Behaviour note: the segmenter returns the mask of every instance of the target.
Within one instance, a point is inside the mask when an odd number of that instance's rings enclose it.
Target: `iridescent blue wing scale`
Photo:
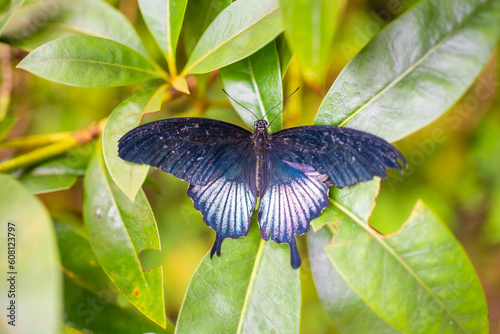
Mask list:
[[[402,168],[398,161],[398,158],[406,167],[406,162],[402,154],[390,144],[381,138],[364,132],[348,128],[329,126],[304,126],[286,129],[272,134],[270,140],[280,159],[296,163],[309,165],[322,174],[328,175],[327,184],[342,188],[373,179],[374,175],[385,179],[387,168],[394,168],[401,172]]]
[[[258,220],[262,237],[266,240],[271,239],[279,243],[290,244],[292,268],[299,268],[301,261],[296,245],[295,237],[305,233],[310,229],[310,221],[319,216],[329,203],[328,190],[331,185],[342,188],[373,179],[374,175],[385,179],[387,168],[394,168],[402,171],[398,159],[406,165],[404,158],[398,150],[384,140],[370,134],[352,129],[329,126],[307,126],[287,129],[270,134],[267,154],[264,166],[262,192]]]
[[[266,241],[270,239],[280,243],[289,243],[291,254],[291,264],[294,269],[300,267],[301,261],[296,244],[295,236],[306,233],[310,228],[310,221],[319,216],[329,203],[328,195],[329,189],[328,185],[323,182],[326,176],[319,173],[310,166],[302,164],[295,164],[282,159],[278,155],[276,150],[272,146],[267,153],[263,176],[262,196],[259,207],[258,221],[262,238]]]
[[[118,152],[120,157],[127,161],[140,164],[146,164],[160,169],[192,184],[203,185],[213,180],[220,175],[230,166],[241,158],[237,148],[241,148],[241,144],[250,143],[251,132],[232,124],[216,120],[200,118],[172,118],[144,124],[132,130],[120,139]]]
[[[247,235],[256,203],[256,191],[254,182],[255,178],[252,148],[247,144],[240,144],[236,151],[241,159],[234,163],[217,178],[205,185],[190,185],[187,195],[193,200],[195,208],[200,211],[206,224],[216,232],[216,239],[211,251],[211,257],[216,253],[220,257],[222,241],[226,238],[239,238]]]

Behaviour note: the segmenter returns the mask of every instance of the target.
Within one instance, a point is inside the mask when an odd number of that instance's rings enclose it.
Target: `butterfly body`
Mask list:
[[[205,223],[217,233],[211,253],[220,256],[222,241],[226,238],[239,238],[247,235],[258,197],[260,199],[257,220],[263,239],[289,244],[291,252],[291,263],[293,268],[299,268],[301,261],[294,238],[307,232],[313,219],[320,216],[329,203],[328,191],[330,186],[341,188],[370,180],[375,176],[385,178],[387,168],[395,168],[401,171],[398,159],[405,163],[403,156],[391,145],[382,139],[367,133],[356,130],[331,126],[306,126],[287,129],[273,133],[268,133],[268,123],[262,119],[254,123],[254,133],[229,123],[204,118],[173,118],[150,123],[135,128],[120,139],[118,153],[121,158],[131,162],[151,165],[190,183],[187,194],[193,201],[195,208],[201,212]]]

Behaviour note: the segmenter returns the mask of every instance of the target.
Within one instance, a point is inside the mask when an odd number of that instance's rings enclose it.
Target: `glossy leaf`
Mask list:
[[[335,32],[339,23],[340,17],[346,1],[344,0],[280,0],[280,5],[286,29],[286,36],[301,68],[305,78],[310,84],[317,86],[322,86],[326,76],[332,57],[332,45]]]
[[[79,177],[84,175],[88,160],[88,154],[90,147],[83,149],[73,150],[62,156],[40,164],[33,168],[22,173],[19,178],[25,187],[35,194],[39,194],[63,190],[71,188],[76,182]]]
[[[186,7],[187,0],[139,0],[139,4],[141,12],[148,27],[165,57],[167,61],[169,69],[171,75],[176,75],[176,51],[177,45]]]
[[[140,190],[134,202],[130,201],[116,186],[107,172],[102,152],[102,144],[98,143],[96,153],[92,159],[87,170],[84,181],[83,213],[86,231],[94,251],[103,269],[117,287],[136,308],[160,326],[165,327],[166,323],[164,307],[162,277],[162,267],[154,268],[149,271],[143,271],[138,256],[143,249],[151,249],[160,250],[160,243],[156,223],[144,193]]]
[[[0,282],[0,288],[4,293],[0,294],[0,300],[4,313],[0,321],[0,328],[5,327],[8,333],[58,333],[62,316],[62,286],[61,273],[58,266],[58,254],[56,241],[52,224],[49,214],[40,201],[35,197],[18,182],[8,175],[0,174],[0,183],[2,187],[0,194],[0,218],[2,229],[1,243],[4,250],[1,256],[0,268],[4,278]],[[7,297],[7,293],[11,288],[7,279],[11,275],[16,276],[16,318],[15,327],[5,324],[10,320],[5,309],[12,299]],[[7,256],[7,248],[10,242],[15,242],[15,264],[9,264]],[[15,224],[15,230],[8,231],[9,223]],[[15,240],[8,240],[13,235],[7,235],[10,231],[14,236]]]
[[[9,6],[6,11],[0,14],[0,33],[1,35],[3,31],[8,23],[11,19],[14,14],[24,2],[24,0],[11,0]]]
[[[281,77],[280,65],[275,43],[274,41],[263,48],[254,54],[238,62],[223,68],[219,71],[225,89],[231,97],[255,113],[260,119],[271,109],[283,100],[283,91]],[[240,116],[248,126],[253,128],[254,123],[257,119],[248,111],[230,99],[231,103]],[[282,122],[281,117],[282,105],[280,105],[271,112],[264,119],[269,122],[277,116],[276,120],[272,124],[270,128],[272,132],[280,130]]]
[[[173,325],[165,330],[139,314],[135,314],[132,310],[126,310],[117,306],[106,299],[108,293],[105,289],[95,293],[84,288],[66,276],[64,283],[65,311],[66,323],[75,328],[85,333],[102,334],[116,333],[125,334],[129,334],[146,333],[150,334],[163,333],[173,333]]]
[[[346,67],[331,87],[318,112],[316,124],[344,125],[369,132],[390,141],[400,139],[430,123],[451,107],[473,83],[485,65],[497,43],[500,35],[500,2],[496,0],[427,0],[420,3],[401,16],[376,36]]]
[[[282,79],[283,79],[285,75],[293,55],[293,53],[288,44],[283,33],[277,37],[275,41],[279,59]]]
[[[310,263],[317,292],[325,309],[335,328],[341,333],[401,333],[391,326],[354,292],[344,280],[330,261],[325,250],[342,224],[338,225],[343,216],[337,216],[338,211],[328,210],[325,214],[313,221],[312,226],[315,232],[308,232],[308,246]],[[355,186],[340,190],[335,188],[331,188],[332,196],[365,221],[367,221],[375,205],[374,198],[379,190],[380,181],[377,179],[372,181],[359,184]]]
[[[141,40],[133,26],[123,14],[105,1],[99,0],[66,0],[55,7],[53,2],[47,1],[36,2],[23,7],[13,18],[16,24],[8,25],[2,37],[3,40],[12,45],[30,51],[52,40],[74,35],[87,35],[106,38],[113,40],[129,47],[147,57],[147,52]],[[48,21],[45,25],[39,22],[40,13],[51,13]],[[39,23],[34,26],[33,21]]]
[[[210,24],[220,13],[224,9],[231,4],[231,0],[214,0],[210,1],[202,0],[188,0],[183,29],[184,42],[187,54],[190,55],[202,35]]]
[[[32,52],[17,66],[49,80],[70,85],[84,87],[108,87],[126,85],[151,79],[164,77],[162,70],[150,60],[126,46],[108,39],[90,36],[71,36],[47,43]]]
[[[103,151],[106,164],[110,174],[116,184],[130,200],[134,200],[148,173],[149,167],[145,165],[140,165],[129,163],[118,157],[118,140],[129,131],[138,126],[146,112],[154,111],[160,109],[162,95],[164,90],[164,86],[141,92],[129,98],[116,107],[108,119],[103,131]]]
[[[333,221],[338,221],[337,232],[325,250],[330,260],[345,281],[373,311],[381,316],[390,324],[402,332],[441,333],[470,332],[486,333],[488,327],[486,303],[480,283],[466,254],[449,230],[435,217],[425,205],[419,202],[408,220],[397,234],[387,237],[380,235],[368,226],[366,221],[345,206],[357,199],[354,197],[335,200],[325,213]],[[392,305],[398,305],[396,310]]]
[[[226,66],[244,58],[260,49],[274,39],[283,29],[277,0],[240,0],[233,3],[221,12],[203,34],[188,60],[182,74],[208,72]]]
[[[134,334],[139,332],[158,333],[165,333],[172,332],[173,327],[166,331],[132,309],[117,306],[117,297],[121,294],[101,268],[86,235],[81,231],[66,224],[56,221],[55,224],[62,265],[66,275],[64,284],[65,292],[65,307],[66,323],[84,332],[100,333],[104,334],[111,333],[127,333]]]
[[[254,221],[247,237],[235,240],[226,239],[222,246],[222,255],[211,260],[209,254],[205,256],[192,278],[177,322],[176,333],[222,333],[255,333],[272,331],[278,333],[299,333],[301,293],[299,271],[290,268],[290,258],[288,246],[262,241],[257,226]]]

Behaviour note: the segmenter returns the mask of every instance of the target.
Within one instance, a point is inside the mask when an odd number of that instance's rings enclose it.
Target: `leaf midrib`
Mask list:
[[[364,110],[376,101],[387,92],[403,80],[406,76],[412,72],[423,62],[436,50],[443,44],[453,35],[458,31],[462,29],[472,18],[488,4],[492,1],[488,0],[483,3],[477,6],[461,23],[457,25],[452,29],[445,35],[433,46],[415,62],[408,67],[408,69],[398,76],[386,86],[382,89],[374,96],[357,109],[338,126],[340,127],[344,126],[352,120]]]
[[[374,239],[390,254],[404,267],[407,271],[434,299],[449,316],[458,326],[465,334],[467,331],[451,312],[449,309],[415,272],[382,238],[375,236],[373,232],[362,220],[349,210],[341,205],[341,204],[331,199],[330,201],[359,225],[370,234],[370,236]]]
[[[243,326],[244,318],[246,314],[252,290],[256,280],[257,275],[257,271],[262,260],[264,245],[265,247],[265,242],[262,238],[260,241],[259,248],[257,252],[256,257],[252,271],[244,302],[243,307],[239,321],[238,327],[236,333],[238,334],[242,332]]]
[[[45,64],[43,63],[58,62],[67,61],[72,62],[93,63],[103,65],[115,67],[128,69],[146,73],[151,74],[157,77],[164,77],[160,72],[155,72],[135,67],[125,65],[109,63],[101,61],[89,60],[76,59],[66,58],[53,58],[49,59],[45,59],[40,61],[30,61],[25,63],[29,65]],[[22,63],[19,65],[23,65]]]

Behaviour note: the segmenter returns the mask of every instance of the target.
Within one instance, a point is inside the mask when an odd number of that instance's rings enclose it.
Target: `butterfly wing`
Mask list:
[[[376,136],[357,130],[347,128],[330,126],[305,126],[287,129],[271,134],[270,140],[280,159],[295,163],[311,165],[317,172],[328,175],[327,184],[342,188],[373,179],[374,175],[385,179],[387,168],[394,168],[401,172],[402,168],[398,161],[398,158],[406,167],[406,162],[402,154],[388,142]]]
[[[218,177],[205,185],[197,185],[191,184],[188,190],[188,195],[193,201],[195,208],[200,211],[206,224],[216,232],[216,238],[211,251],[211,258],[216,251],[220,257],[222,241],[227,238],[239,238],[247,235],[256,203],[256,194],[253,156],[251,149],[242,144],[235,150],[239,153],[240,159],[234,163]]]
[[[326,176],[319,173],[310,166],[303,164],[296,164],[292,165],[280,157],[276,149],[271,146],[267,154],[263,170],[262,195],[259,206],[258,221],[262,238],[266,241],[270,239],[280,243],[289,243],[291,254],[291,265],[295,269],[301,266],[301,260],[297,249],[295,237],[305,233],[310,229],[310,221],[319,216],[329,202],[328,194],[329,186],[323,182]]]
[[[291,252],[291,263],[293,268],[298,268],[301,263],[300,256],[297,250],[295,237],[305,233],[310,229],[310,222],[317,217],[329,205],[328,190],[330,185],[342,188],[370,180],[375,176],[385,177],[387,168],[402,170],[398,158],[405,164],[404,156],[391,145],[382,139],[364,132],[351,129],[325,126],[307,126],[287,129],[270,135],[269,144],[263,175],[262,196],[259,209],[258,221],[262,237],[266,240],[271,239],[279,243],[289,243]]]
[[[245,145],[250,145],[251,132],[232,124],[215,120],[200,118],[172,118],[144,124],[132,130],[122,137],[119,142],[118,155],[123,159],[130,162],[149,165],[160,169],[192,184],[204,185],[218,177],[233,164],[241,159],[241,151]]]
[[[216,252],[220,256],[222,241],[226,238],[237,238],[247,235],[256,203],[255,178],[251,135],[249,131],[234,125],[216,120],[197,118],[175,118],[149,123],[134,129],[125,135],[119,142],[119,156],[123,159],[131,162],[151,165],[190,183],[187,194],[193,201],[195,208],[200,211],[206,224],[216,232],[216,239],[211,252],[211,257]]]

